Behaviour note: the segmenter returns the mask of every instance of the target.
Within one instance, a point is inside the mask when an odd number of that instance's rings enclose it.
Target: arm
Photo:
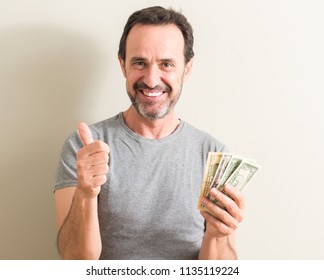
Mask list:
[[[203,239],[199,255],[199,259],[206,260],[222,260],[220,259],[228,260],[233,259],[231,260],[237,259],[237,256],[236,251],[234,245],[234,235],[227,236],[223,237],[214,237],[209,234],[206,232],[203,238]]]
[[[205,206],[212,215],[207,212],[200,212],[206,221],[206,230],[203,239],[199,255],[199,259],[237,259],[234,241],[235,231],[237,228],[239,223],[243,220],[244,200],[242,194],[233,187],[225,186],[225,191],[232,197],[230,198],[218,190],[214,189],[210,191],[211,195],[224,205],[225,209],[220,207],[208,199],[203,199],[202,201]]]
[[[97,211],[97,199],[88,199],[84,197],[77,187],[70,187],[55,191],[55,196],[57,220],[57,225],[59,230],[57,238],[57,244],[60,255],[64,259],[98,259],[101,252],[101,241]]]
[[[101,240],[97,210],[98,204],[98,197],[101,188],[100,186],[106,182],[106,175],[108,171],[108,154],[109,150],[108,145],[100,141],[93,142],[91,133],[87,126],[80,125],[79,130],[79,134],[85,146],[77,152],[77,175],[78,183],[76,187],[72,187],[60,189],[55,191],[56,215],[57,226],[59,230],[57,240],[57,244],[59,252],[63,259],[99,259],[101,252]]]

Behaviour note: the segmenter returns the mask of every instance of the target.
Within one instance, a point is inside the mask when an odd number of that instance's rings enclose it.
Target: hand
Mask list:
[[[106,175],[109,169],[108,165],[109,157],[109,146],[102,141],[96,141],[94,142],[92,134],[87,124],[83,123],[78,123],[78,132],[84,147],[79,150],[77,154],[77,166],[78,188],[80,190],[88,197],[92,198],[98,196],[101,189],[101,185],[105,183],[107,179]]]
[[[212,215],[205,211],[201,211],[202,216],[205,218],[207,225],[206,231],[210,236],[217,237],[221,237],[228,236],[236,230],[239,224],[243,219],[243,212],[245,207],[244,198],[241,192],[240,192],[233,187],[228,185],[225,185],[224,189],[230,197],[229,197],[217,189],[213,188],[210,191],[211,196],[221,203],[224,207],[224,209],[217,205],[213,202],[206,198],[202,198],[202,203],[205,207]]]

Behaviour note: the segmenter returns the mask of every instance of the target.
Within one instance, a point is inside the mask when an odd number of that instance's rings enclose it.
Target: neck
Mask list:
[[[172,111],[165,117],[162,119],[157,119],[153,120],[142,117],[144,116],[139,115],[135,108],[132,106],[123,113],[124,120],[127,126],[135,133],[145,138],[152,139],[160,139],[170,135],[174,132],[180,123],[180,120],[176,117],[174,112]]]

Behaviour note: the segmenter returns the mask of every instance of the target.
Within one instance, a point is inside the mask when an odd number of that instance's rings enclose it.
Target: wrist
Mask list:
[[[93,192],[89,192],[87,189],[86,192],[83,188],[79,187],[77,187],[75,192],[74,199],[77,203],[82,205],[83,204],[88,204],[97,203],[99,191],[98,193]],[[99,187],[100,189],[100,186]]]
[[[98,196],[101,190],[101,186],[89,187],[85,187],[81,185],[78,185],[76,189],[76,193],[79,197],[83,199],[87,199],[91,200],[93,199],[97,199]]]
[[[228,236],[218,236],[214,235],[211,233],[207,231],[206,231],[204,235],[204,239],[206,239],[208,241],[212,241],[214,242],[227,244],[228,242]]]

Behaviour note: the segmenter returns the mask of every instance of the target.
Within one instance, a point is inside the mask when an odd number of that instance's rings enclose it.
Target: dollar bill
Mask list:
[[[206,197],[215,203],[222,207],[223,206],[210,195],[210,188],[216,188],[223,192],[223,193],[227,194],[224,190],[225,183],[231,185],[240,191],[244,191],[243,190],[260,168],[260,166],[256,164],[255,160],[241,156],[227,153],[222,153],[210,152],[208,155],[208,159],[206,165],[204,173],[204,177],[198,202],[198,210],[205,210],[205,207],[201,203],[202,197]],[[211,180],[211,175],[213,177]]]
[[[254,163],[250,162],[243,161],[236,169],[228,179],[225,184],[228,184],[234,187],[240,191],[243,191],[244,188],[256,173],[258,171],[260,167]]]
[[[226,169],[223,174],[222,179],[221,177],[219,184],[216,186],[219,188],[223,188],[224,185],[228,179],[234,172],[242,162],[244,159],[241,157],[237,156],[233,156],[228,164]]]
[[[198,204],[198,209],[202,210],[203,209],[204,209],[203,205],[201,205],[200,201],[203,196],[206,198],[209,192],[210,186],[217,170],[222,157],[222,153],[216,152],[210,152],[208,153],[207,162],[205,168],[203,180],[201,188],[200,197]]]
[[[220,183],[226,169],[229,163],[232,158],[232,154],[229,154],[225,153],[227,154],[222,154],[221,160],[212,182],[211,184],[211,188],[217,188],[217,187]]]

